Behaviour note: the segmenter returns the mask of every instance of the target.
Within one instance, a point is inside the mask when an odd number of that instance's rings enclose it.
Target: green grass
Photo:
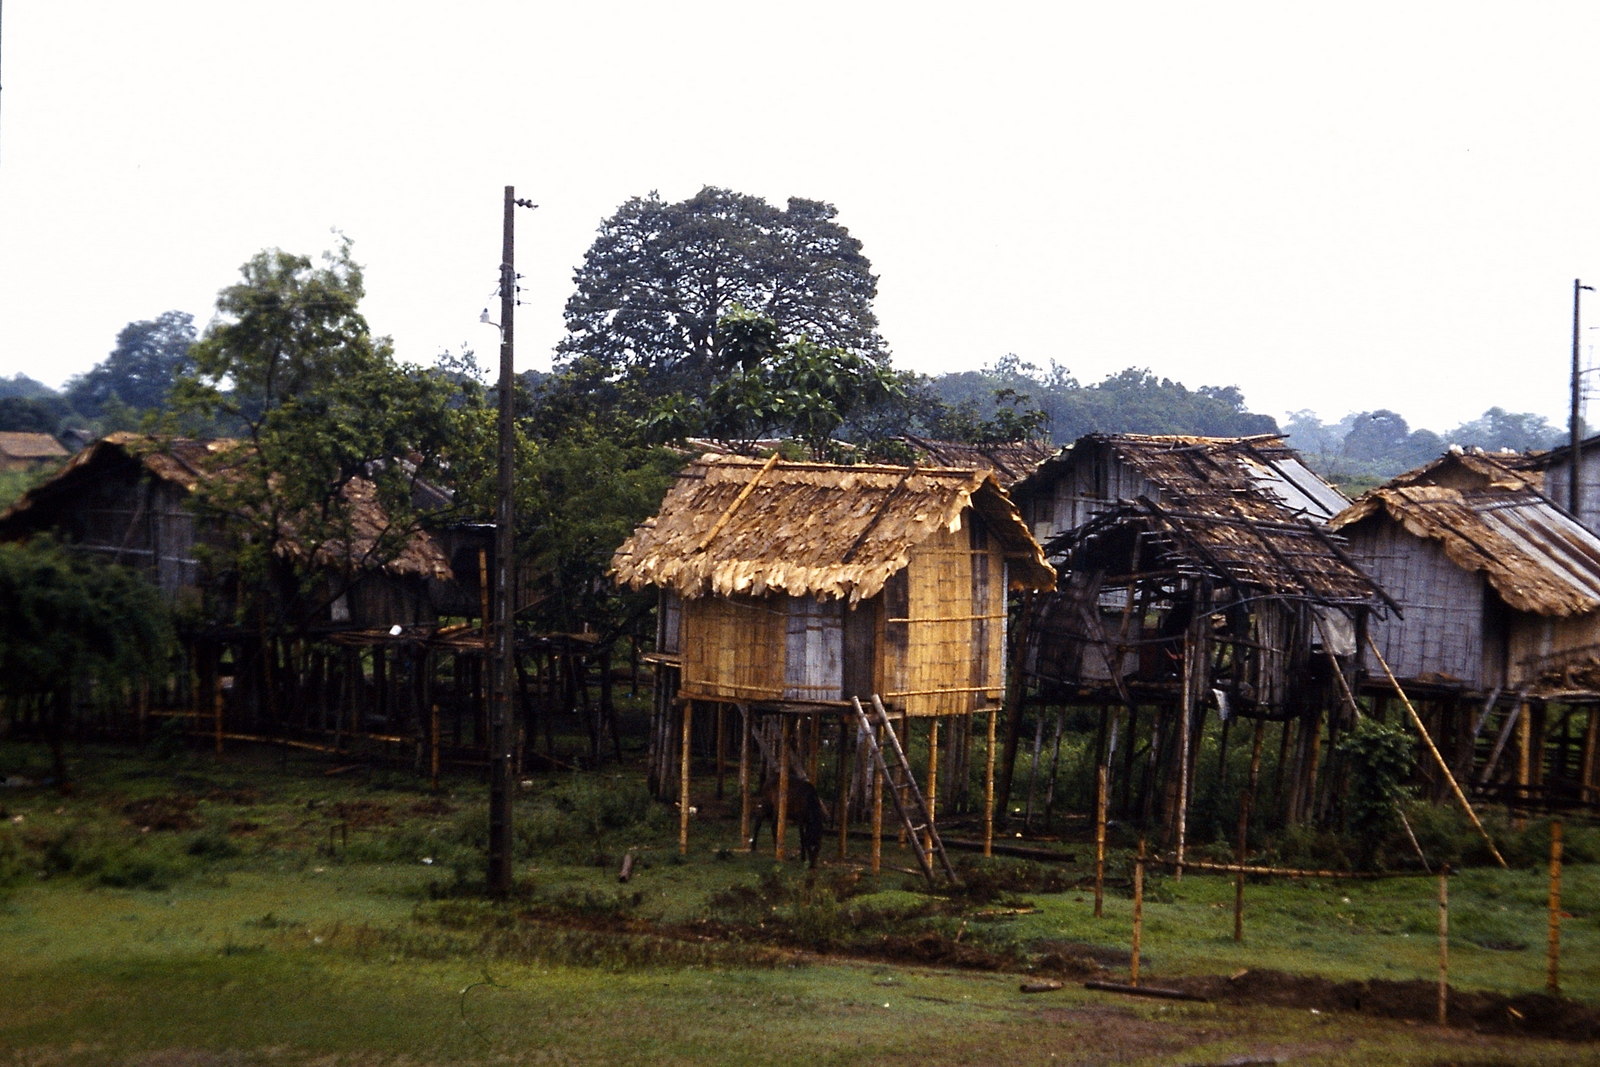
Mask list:
[[[78,755],[79,792],[67,798],[39,788],[0,793],[0,1064],[124,1064],[771,1063],[779,1055],[800,1063],[1216,1063],[1247,1058],[1313,1063],[1597,1063],[1600,1055],[1585,1045],[1486,1036],[1333,1011],[1154,1002],[1085,991],[1075,980],[1047,995],[1018,992],[1027,972],[1061,958],[1099,959],[1110,979],[1124,978],[1132,909],[1124,886],[1094,920],[1081,868],[965,859],[967,892],[928,895],[919,879],[831,861],[815,874],[731,847],[733,825],[709,816],[694,826],[689,856],[677,855],[674,820],[628,776],[539,778],[518,797],[518,893],[505,903],[479,896],[485,816],[482,786],[461,780],[436,797],[402,774],[326,775],[327,766],[239,754],[163,761],[92,749]],[[1143,971],[1147,982],[1264,968],[1345,980],[1434,978],[1438,972],[1436,881],[1278,881],[1248,886],[1245,942],[1232,942],[1232,880],[1191,874],[1180,881],[1152,875],[1145,907]],[[1451,978],[1456,987],[1520,994],[1544,988],[1544,872],[1471,869],[1451,879]],[[1571,997],[1600,1002],[1600,939],[1587,905],[1600,887],[1600,868],[1566,868],[1563,985]],[[864,959],[889,939],[972,953],[1000,971]],[[37,751],[0,742],[0,771],[25,774],[42,759]],[[631,848],[641,857],[632,881],[617,883],[617,862]]]

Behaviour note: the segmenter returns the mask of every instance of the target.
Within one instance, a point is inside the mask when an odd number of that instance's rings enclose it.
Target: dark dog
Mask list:
[[[801,855],[813,870],[818,866],[825,818],[824,810],[815,786],[808,781],[792,778],[788,784],[787,817],[799,827]],[[750,841],[750,850],[755,851],[762,823],[770,818],[775,844],[779,831],[777,820],[779,793],[778,782],[764,780],[756,807],[756,814]]]

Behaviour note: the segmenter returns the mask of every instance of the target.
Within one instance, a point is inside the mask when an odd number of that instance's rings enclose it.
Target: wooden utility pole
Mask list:
[[[514,390],[514,345],[513,320],[517,289],[514,262],[514,208],[536,206],[525,200],[516,200],[512,186],[504,187],[503,247],[500,271],[501,335],[498,398],[498,475],[492,629],[493,639],[489,715],[490,798],[487,887],[492,895],[508,895],[512,887],[513,822],[512,818],[513,738],[511,706],[515,683],[513,590]]]
[[[1569,432],[1570,469],[1569,476],[1568,510],[1575,518],[1579,517],[1582,460],[1581,455],[1582,421],[1581,414],[1582,388],[1582,374],[1580,354],[1580,295],[1583,290],[1593,291],[1593,287],[1583,285],[1580,279],[1573,279],[1573,323],[1572,327]]]

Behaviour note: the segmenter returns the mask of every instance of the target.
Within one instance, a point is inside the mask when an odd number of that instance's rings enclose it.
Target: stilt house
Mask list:
[[[618,550],[613,559],[614,579],[633,588],[656,587],[663,591],[658,654],[676,676],[677,697],[729,703],[847,706],[850,698],[879,694],[890,707],[912,717],[964,714],[999,702],[1003,688],[1007,588],[1049,589],[1055,576],[994,475],[984,471],[814,464],[708,455],[688,466],[661,506]]]
[[[1385,595],[1322,526],[1348,502],[1301,463],[1278,435],[1228,439],[1177,436],[1091,435],[1073,443],[1013,490],[1064,580],[1055,594],[1036,598],[1025,616],[1028,690],[1042,737],[1044,708],[1099,709],[1094,749],[1113,774],[1114,807],[1128,816],[1166,819],[1181,853],[1181,821],[1191,793],[1208,713],[1227,723],[1236,718],[1281,722],[1283,760],[1295,763],[1301,776],[1283,791],[1281,813],[1291,821],[1311,814],[1325,712],[1345,707],[1359,660],[1358,638],[1373,611],[1385,607]]]
[[[1454,451],[1363,496],[1330,524],[1349,540],[1350,550],[1402,606],[1403,614],[1379,622],[1372,631],[1386,669],[1371,672],[1369,690],[1382,699],[1394,693],[1396,681],[1416,702],[1425,703],[1430,727],[1460,777],[1467,774],[1486,792],[1532,797],[1600,799],[1596,791],[1594,706],[1600,702],[1600,539],[1539,490],[1540,475],[1527,457]]]

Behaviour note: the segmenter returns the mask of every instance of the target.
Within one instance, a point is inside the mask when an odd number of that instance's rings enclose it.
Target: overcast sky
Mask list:
[[[1191,385],[1238,385],[1252,409],[1277,416],[1308,407],[1327,419],[1382,406],[1440,432],[1495,405],[1566,421],[1574,277],[1600,278],[1600,4],[1057,2],[935,6],[855,0],[779,4],[291,0],[248,5],[201,0],[4,0],[0,27],[0,377],[23,373],[56,387],[106,357],[125,323],[183,309],[203,325],[243,262],[266,247],[317,255],[342,230],[368,274],[367,320],[413,363],[468,346],[492,363],[497,337],[477,316],[495,293],[503,187],[542,205],[518,218],[518,368],[547,368],[573,275],[601,220],[634,194],[680,199],[711,183],[783,203],[791,194],[833,202],[881,276],[876,308],[897,365],[932,373],[978,367],[1010,352],[1042,366],[1055,359],[1086,384],[1133,365]]]

